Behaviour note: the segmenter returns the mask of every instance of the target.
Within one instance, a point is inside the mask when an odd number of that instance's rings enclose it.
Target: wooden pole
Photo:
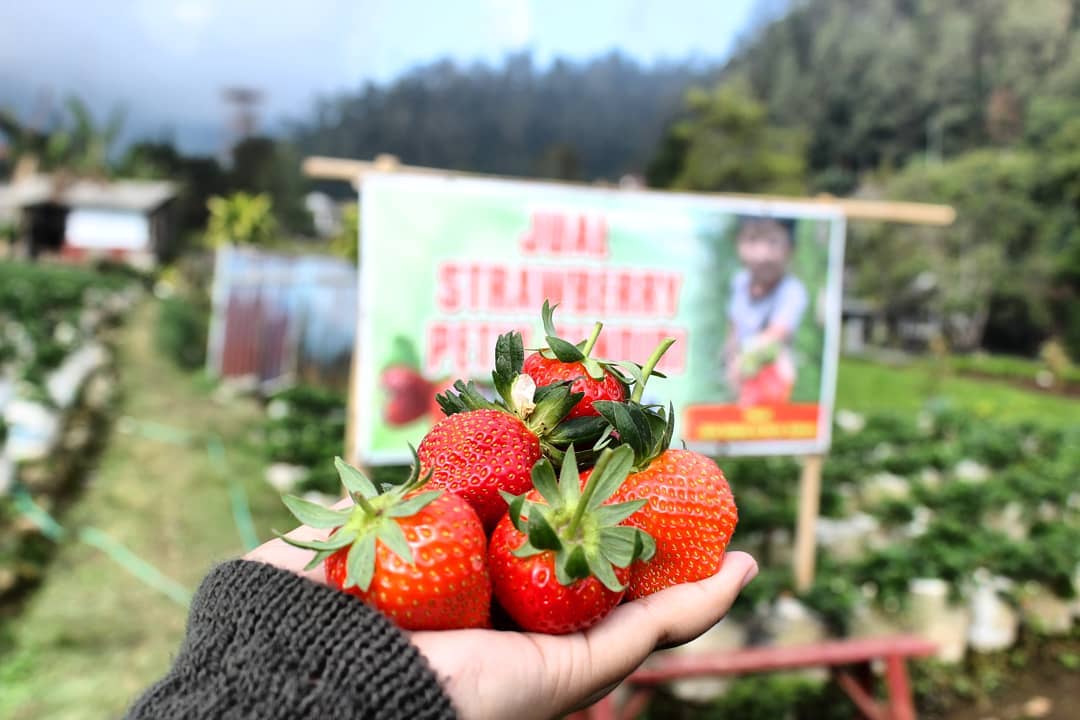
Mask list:
[[[949,226],[955,221],[956,213],[952,206],[935,204],[838,198],[827,195],[811,197],[707,193],[712,197],[740,199],[762,202],[823,204],[835,207],[849,220],[881,221],[938,226]],[[371,162],[348,159],[316,156],[306,157],[301,166],[305,175],[312,178],[350,182],[358,189],[364,175],[374,172],[402,172],[451,177],[474,177],[522,181],[524,178],[513,178],[424,167],[401,165],[395,157],[382,155]],[[578,183],[535,181],[549,184],[587,186]]]
[[[798,512],[793,562],[793,567],[796,590],[802,592],[808,589],[813,584],[816,546],[816,524],[819,512],[820,493],[823,455],[811,455],[803,458],[802,469],[800,478]]]

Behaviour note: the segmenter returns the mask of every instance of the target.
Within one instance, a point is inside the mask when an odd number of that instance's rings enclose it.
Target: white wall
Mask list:
[[[72,210],[67,217],[65,236],[67,246],[91,250],[102,250],[119,249],[131,251],[150,250],[150,219],[137,211],[129,211],[81,208]]]

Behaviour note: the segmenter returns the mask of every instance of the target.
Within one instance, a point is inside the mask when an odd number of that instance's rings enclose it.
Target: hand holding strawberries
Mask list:
[[[457,630],[411,633],[410,640],[427,659],[463,720],[546,720],[589,705],[626,677],[655,649],[686,643],[710,628],[726,614],[741,589],[758,573],[755,561],[744,552],[728,552],[718,573],[702,581],[674,586],[650,596],[618,606],[599,623],[582,632],[565,635],[552,635],[485,630]],[[304,568],[311,554],[276,538],[253,551],[246,558],[279,566],[323,584],[328,582],[322,565],[305,572]],[[291,540],[316,541],[325,539],[328,531],[301,527],[287,535]],[[348,506],[351,501],[345,500],[338,507]]]
[[[290,569],[343,590],[382,611],[411,636],[439,674],[463,717],[545,718],[576,708],[629,673],[657,646],[689,641],[718,621],[756,571],[754,560],[743,553],[724,554],[738,517],[728,480],[711,459],[688,450],[671,450],[675,409],[641,404],[644,388],[670,341],[664,341],[644,366],[589,357],[602,326],[598,322],[591,337],[575,345],[555,335],[551,306],[545,303],[542,317],[548,345],[526,356],[519,333],[499,336],[492,382],[498,397],[486,398],[472,382],[458,381],[437,399],[445,415],[420,442],[410,480],[403,486],[379,488],[339,459],[338,468],[352,501],[329,510],[290,496],[284,502],[306,526],[253,552],[251,557]],[[491,631],[491,609],[502,612],[521,633]]]

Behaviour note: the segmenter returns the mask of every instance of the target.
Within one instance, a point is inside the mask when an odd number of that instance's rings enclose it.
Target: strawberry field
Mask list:
[[[741,520],[734,544],[754,553],[762,563],[762,573],[746,590],[731,614],[718,628],[678,653],[762,643],[797,644],[825,638],[913,631],[939,643],[939,659],[916,666],[918,701],[929,718],[978,701],[988,704],[1010,677],[1042,657],[1059,673],[1076,668],[1075,620],[1080,610],[1080,424],[1066,415],[1047,416],[1043,421],[1003,422],[942,403],[916,413],[839,411],[833,447],[824,469],[817,579],[808,592],[794,593],[789,568],[798,466],[789,459],[720,461],[736,490]],[[821,718],[822,702],[831,708],[828,717],[852,717],[853,709],[832,687],[803,676],[754,677],[723,685],[695,682],[676,684],[667,697],[657,700],[657,715],[686,717],[773,717],[778,704],[798,718]]]
[[[19,519],[17,510],[29,503],[48,508],[65,503],[78,486],[90,461],[104,437],[99,428],[107,419],[115,382],[109,335],[131,305],[137,291],[128,275],[68,267],[4,262],[0,264],[0,601],[39,577],[51,547],[28,523]]]

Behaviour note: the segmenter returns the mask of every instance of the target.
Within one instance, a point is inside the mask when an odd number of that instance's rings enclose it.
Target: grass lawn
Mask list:
[[[0,658],[0,716],[9,720],[49,718],[90,719],[117,718],[140,690],[166,670],[182,636],[187,610],[139,581],[94,548],[75,542],[60,548],[48,569],[45,581],[9,629],[15,649]],[[114,430],[98,467],[79,500],[60,521],[69,528],[91,525],[104,531],[191,590],[213,562],[240,554],[243,548],[232,517],[226,483],[215,473],[203,447],[174,445]],[[229,465],[246,486],[259,536],[266,539],[271,529],[291,526],[274,492],[262,482],[263,464],[251,434],[261,415],[251,402],[215,403],[204,382],[175,368],[151,346],[156,304],[143,305],[122,332],[119,348],[122,392],[120,412],[142,420],[219,433],[225,442]]]
[[[1049,423],[1080,423],[1080,400],[1062,395],[1028,391],[1000,382],[937,374],[925,363],[900,366],[891,366],[868,361],[844,358],[839,367],[836,407],[863,412],[890,410],[907,413],[918,411],[930,398],[939,398],[982,417],[1008,422],[1031,420]]]

